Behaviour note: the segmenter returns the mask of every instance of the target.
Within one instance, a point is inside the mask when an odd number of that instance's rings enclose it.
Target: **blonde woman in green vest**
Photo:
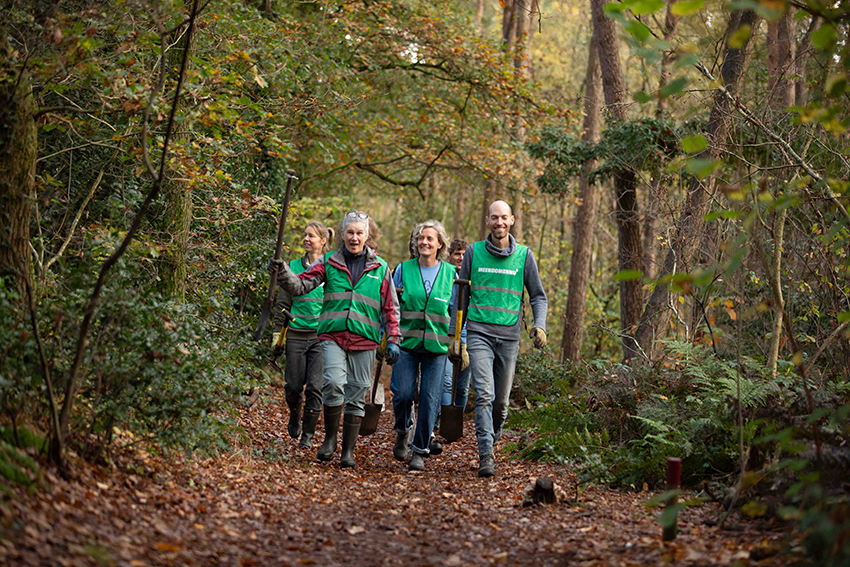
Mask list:
[[[321,393],[323,368],[322,348],[317,333],[319,317],[322,304],[323,292],[322,285],[305,295],[292,297],[280,284],[275,305],[275,329],[272,345],[276,345],[285,320],[283,310],[288,309],[295,318],[291,323],[285,339],[285,398],[290,411],[288,434],[294,439],[300,438],[299,447],[310,448],[322,407],[322,397]],[[288,266],[292,273],[298,274],[303,272],[329,250],[329,244],[333,238],[333,231],[320,222],[312,221],[306,225],[302,242],[305,250],[304,256],[290,262]],[[302,420],[302,398],[304,399]]]
[[[397,460],[406,460],[408,453],[408,444],[413,431],[409,470],[424,470],[424,457],[429,456],[431,436],[440,407],[443,381],[450,339],[449,330],[455,267],[441,260],[448,250],[448,237],[442,224],[434,219],[416,225],[412,236],[415,258],[402,263],[396,268],[393,279],[398,292],[400,309],[401,351],[398,363],[394,365],[391,380],[396,437],[393,453]],[[413,409],[417,375],[420,376],[418,414],[414,431]]]
[[[470,295],[467,305],[457,306],[466,315],[467,347],[473,385],[476,393],[475,408],[475,421],[479,455],[478,477],[491,477],[496,473],[495,447],[506,419],[520,341],[522,301],[523,293],[527,291],[533,315],[533,325],[530,334],[536,348],[543,348],[547,342],[545,330],[548,302],[532,251],[516,241],[509,231],[515,220],[510,207],[505,201],[497,200],[489,206],[486,224],[490,232],[486,239],[470,245],[465,251],[458,278],[470,280]],[[452,352],[450,356],[459,358],[462,354]]]
[[[342,243],[336,251],[324,254],[304,272],[296,274],[285,265],[281,274],[283,287],[294,296],[302,296],[324,284],[317,331],[322,348],[324,369],[323,374],[322,399],[324,407],[325,439],[317,454],[319,461],[331,461],[336,451],[339,424],[344,411],[341,468],[355,467],[354,450],[365,409],[366,392],[369,388],[381,335],[381,323],[383,319],[388,340],[385,357],[386,363],[393,365],[399,358],[398,303],[390,272],[385,261],[366,245],[372,221],[364,211],[352,211],[345,214],[341,229]]]

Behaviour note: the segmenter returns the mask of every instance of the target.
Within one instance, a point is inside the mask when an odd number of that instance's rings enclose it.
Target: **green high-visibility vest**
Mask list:
[[[352,287],[349,273],[345,270],[336,267],[329,262],[332,252],[325,255],[325,267],[326,279],[321,313],[319,317],[318,334],[338,332],[347,330],[378,343],[380,339],[381,319],[381,286],[387,271],[387,264],[383,259],[377,258],[381,266],[363,272],[356,284]]]
[[[524,270],[528,247],[517,244],[513,253],[506,257],[498,257],[488,252],[484,240],[474,244],[470,276],[470,301],[467,315],[469,320],[483,323],[512,326],[519,322],[524,284]]]
[[[315,331],[318,327],[320,313],[322,308],[323,296],[323,284],[306,294],[301,296],[293,296],[290,311],[295,318],[290,324],[290,328],[298,330]],[[299,258],[289,263],[290,268],[295,275],[302,273],[307,270],[303,264],[303,259]]]
[[[410,350],[417,349],[424,346],[425,350],[439,354],[447,354],[450,341],[449,332],[451,295],[455,272],[452,265],[440,261],[440,267],[429,295],[426,291],[418,260],[412,259],[401,263],[402,275],[403,293],[400,305],[400,330],[402,338],[401,347]]]

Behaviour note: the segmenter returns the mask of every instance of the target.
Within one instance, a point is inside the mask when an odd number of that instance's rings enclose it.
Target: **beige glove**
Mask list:
[[[466,369],[469,367],[470,361],[468,353],[466,344],[462,343],[461,346],[461,362],[460,369],[461,371]]]
[[[547,337],[545,331],[539,328],[535,327],[530,331],[530,336],[533,340],[533,344],[535,348],[541,349],[545,347],[547,343]]]

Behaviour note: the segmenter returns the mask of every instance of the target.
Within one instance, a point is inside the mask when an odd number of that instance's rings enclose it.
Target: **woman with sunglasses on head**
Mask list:
[[[339,424],[344,412],[341,468],[355,467],[354,450],[365,409],[365,396],[370,385],[381,334],[382,318],[388,338],[385,359],[389,365],[397,362],[399,355],[399,311],[395,289],[387,264],[366,245],[370,228],[370,217],[362,211],[351,211],[343,217],[341,235],[342,243],[337,250],[321,257],[306,271],[296,275],[284,265],[281,276],[283,288],[295,296],[305,295],[324,283],[322,306],[317,330],[322,349],[324,363],[322,397],[324,405],[325,439],[317,454],[319,461],[331,461],[336,450]]]
[[[455,270],[452,265],[440,260],[447,253],[448,237],[442,224],[434,219],[417,224],[412,236],[415,257],[400,264],[395,270],[394,279],[400,302],[401,353],[398,362],[393,368],[391,380],[396,437],[393,454],[397,460],[405,461],[409,453],[408,444],[412,453],[409,470],[424,470],[424,460],[431,452],[431,438],[440,405],[450,337],[449,326],[453,296]],[[420,376],[418,414],[414,430],[413,409],[417,375]]]
[[[317,331],[323,296],[321,286],[304,295],[294,297],[287,292],[280,281],[275,306],[275,330],[272,342],[273,349],[277,349],[280,335],[286,322],[284,309],[289,310],[295,318],[290,322],[285,339],[285,398],[290,411],[288,434],[294,439],[300,438],[299,447],[310,448],[322,406],[322,385],[323,363],[321,343],[318,338]],[[304,256],[289,262],[288,267],[295,275],[304,272],[328,250],[334,232],[319,221],[310,221],[305,228],[303,239]],[[304,402],[302,419],[302,397]]]

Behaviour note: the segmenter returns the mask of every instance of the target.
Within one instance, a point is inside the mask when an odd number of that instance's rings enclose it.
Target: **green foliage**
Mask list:
[[[537,434],[536,440],[522,451],[529,458],[557,459],[584,466],[586,479],[639,487],[644,481],[654,485],[663,479],[666,457],[682,457],[684,481],[693,481],[707,475],[734,472],[739,457],[736,404],[737,384],[740,378],[742,403],[749,412],[766,406],[771,393],[779,390],[779,384],[764,381],[764,368],[752,359],[743,359],[739,378],[737,362],[717,358],[705,347],[673,342],[667,344],[670,359],[662,368],[640,374],[626,366],[600,362],[588,363],[541,382],[550,385],[545,396],[537,396],[537,405],[525,404],[528,409],[511,422],[517,426],[533,429]],[[517,366],[527,373],[545,374],[546,368],[529,364],[527,360]],[[753,430],[748,427],[745,437],[747,443],[752,438]],[[519,389],[526,388],[518,370]]]
[[[544,173],[537,179],[541,191],[563,194],[580,174],[584,165],[595,160],[600,162],[590,173],[590,180],[595,183],[600,183],[617,171],[626,170],[637,172],[645,171],[661,174],[665,165],[679,155],[682,146],[681,137],[691,129],[692,125],[679,126],[666,118],[641,118],[626,122],[613,122],[603,131],[601,139],[596,145],[582,141],[568,129],[553,127],[543,129],[538,140],[526,144],[526,148],[531,156],[545,163]]]
[[[4,441],[0,441],[0,476],[14,483],[24,486],[31,486],[41,481],[41,474],[40,467],[33,458],[25,454],[14,446]]]
[[[773,475],[790,477],[792,482],[784,494],[786,505],[779,509],[778,514],[783,519],[797,521],[810,564],[833,566],[846,565],[850,559],[850,501],[840,486],[845,480],[849,459],[845,451],[832,449],[829,445],[822,445],[819,463],[805,451],[807,443],[811,443],[809,428],[816,424],[824,434],[837,440],[837,444],[845,444],[850,431],[850,404],[837,407],[823,407],[809,417],[807,427],[782,427],[777,424],[771,424],[764,427],[762,434],[755,440],[756,444],[782,457],[769,468]]]

